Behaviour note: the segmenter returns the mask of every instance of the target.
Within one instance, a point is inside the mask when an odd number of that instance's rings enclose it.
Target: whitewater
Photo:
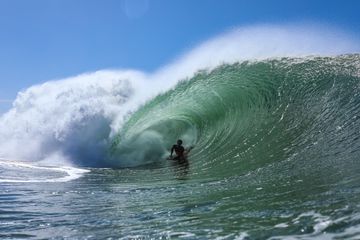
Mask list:
[[[236,28],[201,44],[153,73],[147,73],[137,70],[104,70],[59,80],[48,81],[19,92],[12,108],[0,117],[0,237],[6,238],[153,239],[185,238],[190,239],[358,239],[360,235],[360,166],[359,162],[360,100],[360,41],[350,34],[325,25],[291,24],[285,25],[260,25]],[[186,147],[193,147],[185,164],[166,160],[172,145],[179,138],[183,140]]]

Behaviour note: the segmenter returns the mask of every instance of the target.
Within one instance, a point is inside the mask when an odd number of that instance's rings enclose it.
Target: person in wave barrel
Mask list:
[[[173,147],[171,149],[170,159],[177,160],[184,160],[185,158],[184,154],[185,150],[183,146],[182,145],[183,141],[179,139],[177,142],[177,144],[173,145]],[[173,157],[173,153],[175,150],[176,155],[177,156]]]
[[[173,147],[171,149],[170,159],[175,160],[179,160],[181,161],[186,160],[187,153],[193,148],[191,146],[186,152],[182,145],[183,141],[179,139],[177,142],[177,144],[173,145]],[[175,150],[176,155],[177,156],[173,157],[173,153]]]

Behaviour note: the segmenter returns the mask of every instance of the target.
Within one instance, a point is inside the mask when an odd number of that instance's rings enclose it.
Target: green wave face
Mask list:
[[[360,55],[345,55],[336,57],[285,58],[256,62],[244,62],[231,65],[223,65],[209,72],[200,72],[195,76],[180,83],[173,89],[157,97],[140,108],[130,118],[113,143],[111,155],[114,166],[123,166],[118,162],[153,163],[140,169],[122,170],[120,174],[113,170],[109,180],[140,186],[141,193],[131,205],[136,213],[150,208],[163,214],[148,224],[148,229],[175,229],[180,232],[195,234],[194,239],[223,237],[227,239],[267,239],[272,237],[304,239],[319,237],[344,239],[359,236],[359,221],[360,143],[359,139],[360,123]],[[183,139],[185,147],[195,146],[189,155],[187,165],[165,160],[170,148],[178,138]],[[153,233],[159,237],[163,235]]]
[[[223,65],[209,72],[198,72],[193,78],[182,81],[173,89],[157,97],[143,106],[133,114],[117,137],[112,147],[112,158],[118,161],[150,163],[163,160],[174,142],[179,138],[183,139],[185,147],[194,146],[189,158],[194,167],[197,176],[229,176],[247,173],[268,165],[289,162],[300,164],[312,171],[315,166],[329,167],[338,163],[339,159],[353,159],[357,156],[356,149],[359,145],[358,140],[351,141],[357,133],[358,110],[359,78],[359,55],[346,55],[337,57],[287,58],[255,62],[244,62],[231,65]],[[344,160],[340,160],[339,164],[345,164]]]

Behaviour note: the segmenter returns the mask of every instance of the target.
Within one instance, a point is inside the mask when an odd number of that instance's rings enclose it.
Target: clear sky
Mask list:
[[[167,63],[176,57],[204,41],[234,27],[262,23],[282,23],[308,21],[324,23],[337,26],[358,35],[360,34],[360,1],[356,0],[252,0],[0,0],[0,113],[9,108],[18,91],[22,90],[32,85],[50,80],[73,76],[81,73],[103,69],[131,68],[151,72]]]

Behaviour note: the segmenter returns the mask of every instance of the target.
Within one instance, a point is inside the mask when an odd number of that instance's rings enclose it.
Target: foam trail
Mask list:
[[[51,182],[66,182],[74,180],[79,178],[89,171],[89,170],[77,168],[69,167],[51,167],[36,165],[29,164],[22,162],[0,158],[0,166],[3,168],[11,168],[19,170],[24,170],[24,169],[28,170],[28,174],[30,173],[30,179],[24,179],[24,176],[19,176],[6,178],[6,176],[1,176],[0,183],[28,183]],[[39,172],[46,172],[51,173],[47,176],[42,178],[37,177]],[[53,173],[62,173],[63,176],[59,177],[50,175]]]
[[[126,70],[112,71],[108,70],[85,74],[61,80],[47,82],[43,84],[34,86],[18,94],[12,109],[0,118],[0,157],[11,159],[21,159],[29,161],[45,161],[49,164],[59,165],[102,166],[112,166],[111,162],[105,160],[109,158],[108,153],[113,137],[120,129],[127,116],[139,106],[158,94],[175,86],[178,81],[192,76],[201,69],[211,69],[223,63],[232,63],[237,61],[262,59],[276,57],[314,55],[333,55],[359,51],[359,41],[340,31],[332,29],[324,30],[323,26],[315,26],[288,25],[284,26],[270,25],[260,25],[256,26],[238,28],[206,42],[179,58],[174,62],[149,75],[140,71]],[[134,159],[133,163],[125,163],[133,166],[144,164],[142,159]],[[121,150],[117,158],[110,161],[122,162]]]

